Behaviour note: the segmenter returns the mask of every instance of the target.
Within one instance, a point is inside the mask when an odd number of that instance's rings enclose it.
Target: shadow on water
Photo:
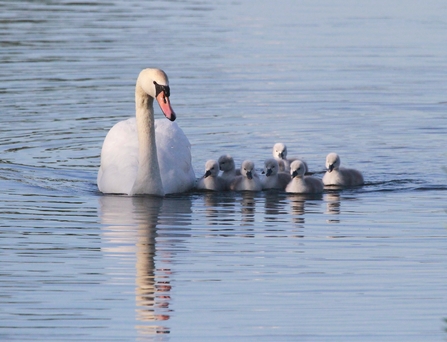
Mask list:
[[[188,226],[191,221],[191,201],[188,196],[163,198],[148,196],[135,197],[115,196],[100,196],[99,200],[101,221],[104,226],[103,231],[103,239],[112,246],[108,251],[114,253],[126,252],[130,250],[135,252],[136,263],[135,270],[135,286],[136,320],[142,323],[135,326],[139,335],[170,334],[170,329],[167,323],[171,317],[172,311],[170,307],[172,286],[171,281],[171,269],[169,265],[172,260],[172,253],[181,248],[181,244],[188,235]]]

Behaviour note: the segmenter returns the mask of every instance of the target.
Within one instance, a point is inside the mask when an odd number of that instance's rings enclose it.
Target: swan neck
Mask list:
[[[137,84],[135,97],[136,109],[136,120],[138,137],[139,155],[139,163],[137,175],[131,194],[150,194],[163,196],[164,192],[160,172],[157,153],[155,134],[155,124],[154,117],[153,98],[144,92]]]

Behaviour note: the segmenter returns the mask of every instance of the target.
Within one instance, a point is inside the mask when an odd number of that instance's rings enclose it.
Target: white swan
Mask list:
[[[290,175],[287,173],[279,172],[279,168],[278,161],[272,158],[265,160],[264,167],[265,176],[262,180],[263,185],[263,189],[277,189],[284,190],[287,185],[291,179]]]
[[[292,179],[285,189],[287,193],[322,193],[324,187],[322,182],[320,179],[310,176],[304,176],[305,172],[305,166],[303,162],[299,160],[296,160],[291,163],[290,167],[290,171]]]
[[[242,164],[240,171],[241,175],[235,177],[230,185],[230,189],[236,191],[262,191],[262,183],[258,175],[254,169],[254,163],[246,159]]]
[[[199,179],[196,188],[200,190],[206,190],[221,191],[225,190],[226,182],[218,175],[219,171],[219,166],[216,160],[208,160],[205,165],[205,173],[203,177]]]
[[[338,154],[334,153],[329,153],[326,158],[326,165],[327,171],[323,177],[323,181],[324,185],[332,185],[348,187],[353,186],[358,186],[363,184],[364,180],[362,175],[360,171],[353,169],[349,169],[340,167],[341,162]]]
[[[101,165],[98,173],[97,184],[100,191],[104,193],[113,193],[133,195],[142,194],[149,194],[162,196],[166,194],[184,192],[194,187],[195,175],[191,163],[190,143],[180,127],[175,123],[164,119],[154,120],[153,101],[155,97],[164,114],[169,120],[174,121],[176,117],[169,100],[170,90],[167,75],[160,69],[143,69],[137,79],[135,91],[136,117],[124,121],[120,121],[111,128],[104,141],[101,153]]]
[[[299,159],[297,158],[287,158],[287,147],[285,144],[281,143],[277,143],[273,146],[272,153],[273,157],[278,161],[279,167],[279,171],[282,172],[287,172],[287,174],[290,170],[290,165],[293,161]],[[306,174],[308,171],[308,167],[306,162],[302,161],[306,167],[305,172]]]

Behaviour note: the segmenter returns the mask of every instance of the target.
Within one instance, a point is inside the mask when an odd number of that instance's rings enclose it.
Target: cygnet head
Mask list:
[[[253,162],[249,160],[245,160],[242,164],[241,169],[241,174],[249,179],[251,179],[253,178],[254,170],[254,164]]]
[[[218,163],[214,160],[208,160],[205,164],[205,171],[204,178],[206,178],[210,176],[214,177],[218,177],[217,176],[219,172],[219,168]]]
[[[270,159],[265,160],[264,165],[264,171],[266,176],[268,177],[274,175],[276,175],[278,172],[279,166],[277,160],[276,160],[272,158]]]
[[[219,169],[224,172],[226,171],[230,171],[234,169],[235,169],[234,159],[230,155],[226,154],[228,155],[222,155],[218,160]]]
[[[282,143],[276,143],[273,148],[273,149],[272,153],[274,158],[281,159],[286,159],[287,155],[287,146]]]
[[[290,173],[292,178],[299,177],[303,177],[305,173],[306,169],[305,164],[300,160],[296,160],[292,162],[290,166]]]
[[[151,97],[157,100],[162,111],[167,118],[172,121],[176,120],[176,116],[170,104],[169,98],[170,96],[170,90],[168,78],[165,72],[159,69],[148,68],[141,71],[137,79],[135,92],[136,94],[137,105],[139,105],[140,99],[143,99],[142,105],[144,102],[144,98]]]
[[[332,172],[334,170],[338,170],[340,166],[340,158],[337,153],[329,153],[326,158],[326,167],[328,171],[328,172]]]

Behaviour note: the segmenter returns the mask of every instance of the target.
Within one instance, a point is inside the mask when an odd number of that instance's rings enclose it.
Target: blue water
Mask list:
[[[379,1],[368,3],[352,1],[214,2],[178,1],[1,1],[0,5],[0,240],[0,341],[228,341],[444,341],[447,337],[447,289],[445,279],[447,268],[447,114],[447,44],[447,5],[442,1]],[[111,125],[134,114],[134,84],[139,71],[147,66],[163,68],[170,77],[172,105],[191,144],[196,177],[203,175],[205,161],[229,152],[239,164],[249,157],[260,171],[275,142],[286,142],[290,155],[303,158],[318,178],[323,175],[325,154],[336,150],[342,157],[342,164],[362,170],[367,184],[360,188],[326,192],[320,196],[293,196],[280,192],[243,193],[187,193],[164,198],[105,196],[97,192],[96,175],[102,142]]]

